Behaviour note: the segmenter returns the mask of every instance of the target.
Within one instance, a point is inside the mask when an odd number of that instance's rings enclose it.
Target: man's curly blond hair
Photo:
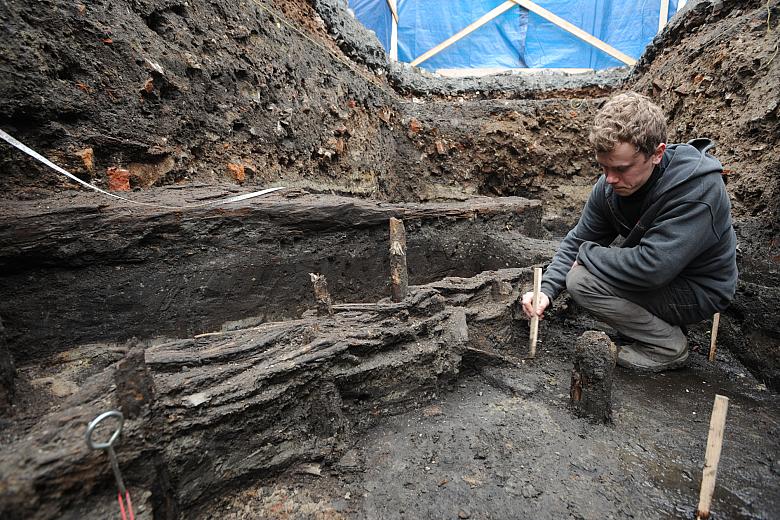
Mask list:
[[[647,97],[634,92],[628,92],[616,95],[609,99],[595,117],[593,125],[589,135],[589,141],[598,153],[609,153],[621,142],[626,142],[632,144],[648,158],[653,154],[659,144],[666,143],[667,133],[666,121],[662,109]]]

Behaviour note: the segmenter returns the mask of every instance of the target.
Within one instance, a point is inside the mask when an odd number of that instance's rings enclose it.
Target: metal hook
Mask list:
[[[87,428],[86,435],[86,442],[89,448],[93,450],[100,449],[111,449],[121,433],[123,428],[124,420],[124,415],[119,411],[114,410],[103,413],[90,422]],[[119,423],[117,428],[113,433],[108,441],[104,443],[94,443],[92,439],[92,433],[98,424],[109,417],[114,417],[118,419]]]

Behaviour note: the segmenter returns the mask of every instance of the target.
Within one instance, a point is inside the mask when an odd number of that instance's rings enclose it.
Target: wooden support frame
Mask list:
[[[660,12],[659,19],[658,32],[660,33],[668,22],[669,6],[669,0],[661,0],[660,5]]]
[[[432,57],[461,39],[505,12],[513,8],[514,4],[511,0],[501,4],[478,19],[457,33],[416,58],[409,64],[416,66]]]
[[[394,61],[398,61],[398,23],[399,19],[397,9],[397,0],[387,0],[388,5],[392,14],[391,23],[390,50],[390,58]]]
[[[583,30],[535,3],[529,0],[510,0],[514,3],[530,11],[547,20],[589,44],[630,66],[635,64],[636,60]]]
[[[410,64],[416,66],[429,59],[474,31],[510,9],[516,5],[526,9],[534,13],[609,55],[630,66],[635,65],[636,60],[553,13],[530,0],[508,0],[482,16],[454,35],[434,47],[413,60]],[[661,0],[667,3],[668,11],[668,0]]]
[[[397,9],[396,0],[386,0],[394,21],[398,24],[398,16]]]

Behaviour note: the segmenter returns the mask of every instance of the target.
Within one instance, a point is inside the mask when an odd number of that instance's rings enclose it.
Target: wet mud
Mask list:
[[[224,514],[244,519],[258,513],[270,518],[305,518],[314,512],[324,518],[464,518],[487,519],[529,518],[618,519],[693,519],[698,500],[711,409],[715,393],[730,397],[730,405],[725,438],[712,507],[713,519],[771,519],[780,500],[777,453],[780,418],[777,397],[743,371],[736,379],[697,355],[693,367],[660,375],[639,375],[617,367],[613,389],[614,424],[601,426],[575,416],[569,408],[570,360],[555,357],[543,348],[541,358],[510,368],[481,368],[459,381],[450,392],[409,413],[384,419],[331,468],[316,466],[317,476],[306,472],[312,468],[296,468],[274,485],[256,486],[218,503],[215,513],[204,513],[198,517],[212,519]]]

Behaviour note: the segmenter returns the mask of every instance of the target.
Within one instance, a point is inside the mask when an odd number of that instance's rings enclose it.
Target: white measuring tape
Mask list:
[[[183,206],[174,206],[145,202],[137,201],[111,193],[84,181],[62,168],[53,163],[35,151],[28,147],[0,129],[0,137],[11,145],[49,167],[62,174],[74,181],[86,187],[108,196],[134,204],[169,209],[183,209],[203,207],[213,205],[225,204],[240,201],[274,192],[285,188],[283,187],[276,187],[208,202]]]

